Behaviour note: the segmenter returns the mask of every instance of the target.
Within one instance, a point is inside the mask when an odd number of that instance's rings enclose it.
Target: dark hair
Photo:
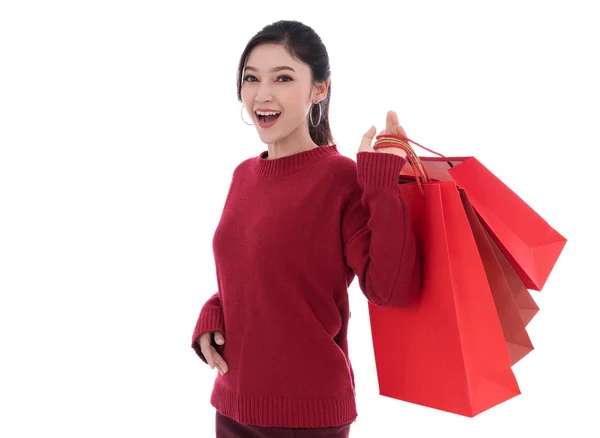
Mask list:
[[[258,45],[268,43],[282,45],[288,52],[293,57],[308,65],[311,71],[313,83],[329,80],[331,76],[329,58],[326,48],[318,34],[310,27],[300,22],[292,20],[281,20],[266,26],[250,39],[240,58],[237,75],[237,93],[238,101],[242,101],[241,95],[242,77],[247,58],[253,49]],[[321,119],[317,127],[313,127],[309,120],[309,132],[312,139],[318,146],[325,146],[335,142],[331,132],[329,121],[329,104],[331,92],[331,83],[330,81],[327,96],[317,105],[321,105]],[[319,116],[319,111],[315,104],[311,108],[313,120]]]

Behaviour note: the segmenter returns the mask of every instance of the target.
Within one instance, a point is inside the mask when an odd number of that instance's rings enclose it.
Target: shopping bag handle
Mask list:
[[[378,138],[385,135],[385,136],[392,137],[401,141],[408,142],[412,143],[427,151],[439,156],[440,157],[446,159],[446,161],[450,168],[453,168],[454,166],[451,161],[447,157],[440,153],[426,147],[418,143],[403,135],[397,134],[382,134],[382,135],[375,137]]]
[[[393,134],[383,134],[377,136],[375,144],[373,145],[373,149],[378,149],[386,147],[396,147],[405,151],[407,155],[407,160],[413,169],[415,174],[415,179],[421,193],[425,193],[422,184],[431,181],[424,166],[423,165],[420,159],[414,150],[404,139],[405,137]]]

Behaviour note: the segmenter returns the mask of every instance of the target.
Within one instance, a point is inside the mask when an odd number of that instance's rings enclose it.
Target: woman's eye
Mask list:
[[[288,82],[293,80],[292,78],[286,75],[282,75],[277,78],[277,82]],[[244,77],[244,81],[249,82],[255,82],[256,78],[252,75],[249,75]],[[279,81],[282,79],[287,79],[283,81]],[[252,80],[249,79],[254,79]]]

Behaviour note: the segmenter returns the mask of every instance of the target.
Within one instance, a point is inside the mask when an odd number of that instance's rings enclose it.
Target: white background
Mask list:
[[[266,149],[254,130],[242,122],[235,92],[236,66],[246,42],[263,26],[280,19],[297,19],[315,28],[327,46],[332,68],[331,124],[340,152],[355,159],[360,139],[371,124],[382,130],[387,109],[395,109],[410,138],[447,155],[475,155],[569,240],[543,291],[532,293],[542,309],[527,328],[536,349],[513,368],[523,394],[471,419],[382,397],[378,391],[366,301],[355,280],[351,287],[350,355],[356,373],[359,416],[352,429],[351,437],[463,437],[599,436],[598,413],[598,266],[598,182],[596,178],[600,95],[598,62],[599,16],[592,1],[515,1],[489,2],[370,1],[353,4],[321,1],[276,2],[123,1],[2,1],[0,11],[0,437],[214,437],[214,409],[208,401],[216,373],[199,360],[189,345],[200,306],[217,290],[211,244],[233,169],[239,162]]]

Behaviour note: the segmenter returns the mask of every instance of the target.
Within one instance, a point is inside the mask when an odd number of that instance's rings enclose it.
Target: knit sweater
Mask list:
[[[354,372],[350,361],[347,336],[350,315],[348,289],[356,275],[361,292],[374,305],[392,307],[407,306],[421,290],[421,264],[408,213],[398,187],[398,176],[407,159],[394,154],[378,152],[358,152],[356,162],[340,153],[335,144],[269,160],[267,151],[241,162],[234,170],[221,217],[213,237],[213,249],[218,289],[202,307],[192,337],[192,347],[206,363],[196,339],[205,332],[222,331],[226,340],[223,346],[212,344],[228,364],[228,373],[217,373],[210,401],[219,412],[242,423],[268,427],[312,428],[345,425],[357,418]]]

